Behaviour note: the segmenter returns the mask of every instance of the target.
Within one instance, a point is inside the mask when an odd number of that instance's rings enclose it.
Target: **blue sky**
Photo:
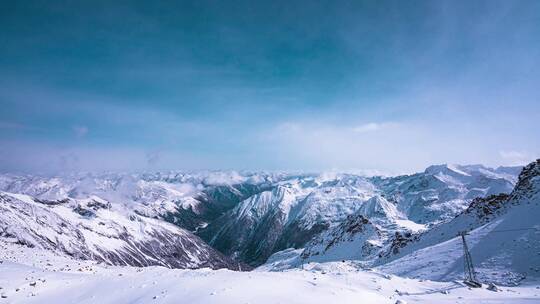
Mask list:
[[[540,1],[318,1],[201,1],[169,3],[149,3],[145,1],[35,1],[2,2],[0,9],[0,171],[37,172],[124,170],[205,169],[343,171],[379,170],[387,173],[413,172],[435,163],[483,163],[491,166],[522,164],[540,156]]]

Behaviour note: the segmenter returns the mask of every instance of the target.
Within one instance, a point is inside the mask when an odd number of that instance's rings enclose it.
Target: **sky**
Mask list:
[[[401,173],[420,171],[429,165],[445,163],[498,165],[522,165],[540,156],[540,1],[437,1],[0,1],[0,172],[53,173],[73,171],[140,171],[228,169],[237,170],[284,170]]]

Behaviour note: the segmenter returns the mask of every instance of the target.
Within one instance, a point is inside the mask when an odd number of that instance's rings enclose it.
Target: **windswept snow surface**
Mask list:
[[[140,268],[132,267],[105,266],[86,261],[74,261],[47,251],[32,249],[0,240],[0,295],[0,303],[136,303],[179,303],[222,304],[253,303],[269,304],[280,303],[379,303],[383,304],[406,303],[534,303],[540,301],[540,289],[533,283],[517,287],[503,288],[497,293],[484,288],[472,290],[458,283],[425,281],[406,279],[360,268],[352,262],[343,263],[307,264],[304,270],[298,269],[281,272],[235,272],[228,270],[212,270],[208,269],[186,270],[151,267]]]

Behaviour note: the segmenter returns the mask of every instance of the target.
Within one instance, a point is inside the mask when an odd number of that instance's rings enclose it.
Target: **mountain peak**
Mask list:
[[[447,174],[456,175],[454,174],[468,176],[470,175],[466,172],[465,173],[463,166],[452,164],[442,164],[438,165],[433,165],[426,168],[424,172],[427,174],[435,175],[440,173]]]
[[[511,199],[516,200],[524,197],[526,198],[530,198],[539,193],[540,193],[540,159],[537,160],[525,166],[519,175],[517,183],[514,190],[511,194]]]

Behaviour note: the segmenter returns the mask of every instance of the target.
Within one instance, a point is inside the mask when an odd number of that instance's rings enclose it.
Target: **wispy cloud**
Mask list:
[[[370,123],[359,126],[312,122],[289,122],[278,125],[274,129],[267,131],[261,137],[261,147],[275,158],[281,161],[287,168],[306,168],[317,171],[331,169],[343,172],[360,172],[364,169],[377,169],[382,170],[387,174],[410,172],[421,169],[427,164],[435,161],[429,150],[425,149],[425,143],[430,143],[432,136],[422,127],[400,123]],[[408,163],[403,163],[402,155],[407,155]]]
[[[77,138],[82,138],[86,136],[89,131],[89,128],[86,126],[73,126],[72,129]]]
[[[521,151],[508,150],[508,151],[501,150],[499,153],[500,157],[502,158],[504,163],[508,165],[524,165],[531,161],[533,158],[529,153]]]
[[[375,123],[377,122],[371,122],[369,123],[363,124],[353,127],[352,131],[359,133],[371,132],[380,130],[389,127],[395,126],[399,125],[397,123],[389,122]]]

